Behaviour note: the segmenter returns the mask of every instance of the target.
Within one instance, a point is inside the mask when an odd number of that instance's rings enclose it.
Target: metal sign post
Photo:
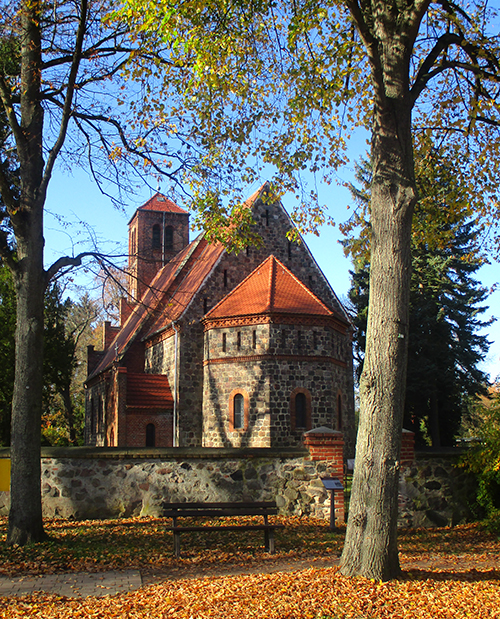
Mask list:
[[[326,478],[321,480],[326,490],[330,492],[330,530],[336,530],[335,519],[335,490],[343,490],[344,489],[343,485],[338,478]]]

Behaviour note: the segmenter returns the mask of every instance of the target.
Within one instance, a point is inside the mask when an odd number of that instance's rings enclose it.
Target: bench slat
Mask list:
[[[269,530],[285,528],[285,525],[279,524],[261,525],[255,524],[257,525],[238,525],[194,526],[169,527],[166,529],[176,532],[214,531],[229,530],[235,531],[238,530]]]
[[[281,524],[269,524],[267,516],[279,514],[275,501],[262,501],[260,502],[231,502],[223,503],[219,502],[205,503],[201,502],[189,503],[163,503],[163,516],[173,519],[173,526],[166,528],[173,532],[174,544],[174,553],[176,557],[180,557],[180,532],[220,531],[225,529],[229,531],[246,530],[263,530],[265,537],[265,548],[269,553],[274,554],[274,530],[284,528]],[[186,517],[215,519],[228,516],[261,516],[265,519],[263,524],[215,525],[178,526],[178,519]]]
[[[210,503],[198,502],[180,502],[174,503],[164,502],[162,506],[165,509],[182,509],[186,508],[191,509],[201,509],[224,508],[231,508],[246,509],[259,507],[260,508],[276,508],[276,502],[272,501],[263,501],[261,502],[214,502]]]
[[[277,507],[271,510],[263,510],[258,508],[252,509],[251,508],[243,510],[232,508],[221,508],[209,510],[201,510],[187,508],[182,510],[163,510],[163,516],[172,518],[175,517],[201,517],[214,518],[228,516],[255,516],[278,515]]]

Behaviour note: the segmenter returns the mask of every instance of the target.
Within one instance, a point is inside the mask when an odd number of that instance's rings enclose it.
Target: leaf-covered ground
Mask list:
[[[345,579],[335,567],[266,573],[271,562],[275,568],[301,558],[334,560],[342,550],[343,532],[331,533],[326,523],[309,519],[278,518],[287,528],[277,533],[277,554],[272,557],[263,552],[263,532],[241,533],[184,534],[183,539],[183,556],[179,559],[173,558],[171,534],[164,531],[169,521],[151,518],[84,522],[48,521],[46,528],[52,540],[25,548],[9,549],[5,544],[6,519],[0,519],[0,572],[4,574],[35,574],[68,571],[138,568],[144,573],[167,574],[173,570],[191,570],[214,574],[210,577],[168,580],[145,587],[135,592],[106,598],[70,599],[44,594],[21,598],[0,598],[0,618],[35,617],[46,619],[71,617],[120,618],[177,618],[181,619],[229,618],[286,619],[463,618],[478,619],[500,617],[500,541],[475,524],[447,529],[401,531],[400,536],[401,561],[404,571],[402,578],[388,583],[378,583],[363,579]],[[242,566],[253,569],[253,573],[217,576],[222,569],[235,571]]]

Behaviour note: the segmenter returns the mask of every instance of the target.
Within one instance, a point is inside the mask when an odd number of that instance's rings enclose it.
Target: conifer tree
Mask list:
[[[412,239],[412,274],[411,278],[408,359],[404,421],[404,427],[416,432],[418,440],[423,443],[427,437],[434,446],[453,444],[462,416],[466,412],[469,397],[484,392],[488,376],[477,367],[488,351],[487,336],[478,334],[479,330],[491,323],[478,318],[487,308],[482,305],[489,293],[474,277],[485,258],[477,251],[481,231],[473,221],[467,221],[469,211],[466,204],[461,208],[448,208],[441,204],[440,212],[454,213],[454,222],[450,224],[446,220],[430,223],[437,202],[443,199],[439,184],[430,185],[427,178],[417,177],[417,185],[422,199],[416,206]],[[359,374],[361,373],[365,346],[369,288],[369,253],[367,244],[370,229],[368,213],[370,172],[368,162],[363,161],[357,170],[357,179],[363,186],[350,188],[360,207],[350,224],[343,228],[348,236],[344,244],[347,253],[353,256],[355,266],[349,296],[356,314],[354,320],[357,329],[355,343]],[[434,178],[446,179],[447,198],[451,200],[463,195],[452,181],[451,163],[433,160]],[[362,226],[354,235],[354,226]]]

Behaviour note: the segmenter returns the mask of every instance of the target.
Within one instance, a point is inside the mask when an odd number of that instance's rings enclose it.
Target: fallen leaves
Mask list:
[[[55,520],[46,522],[46,529],[53,540],[23,548],[10,548],[0,544],[0,571],[10,574],[134,568],[168,574],[181,569],[208,570],[252,568],[259,573],[174,580],[148,586],[135,592],[102,598],[69,599],[54,595],[40,594],[22,598],[0,598],[0,619],[28,618],[171,619],[387,619],[500,619],[500,573],[497,569],[500,553],[500,541],[477,525],[428,530],[400,531],[400,544],[404,573],[403,578],[386,583],[344,578],[335,567],[264,573],[267,567],[305,557],[311,560],[338,556],[342,546],[343,532],[332,533],[323,521],[291,517],[277,519],[288,527],[277,533],[277,555],[271,556],[263,552],[263,536],[256,532],[217,532],[187,535],[182,547],[187,550],[179,560],[172,555],[172,534],[165,532],[166,520],[152,518],[78,522]],[[6,518],[0,520],[0,538],[5,539]]]
[[[500,616],[499,572],[442,574],[437,577],[411,572],[403,579],[379,584],[365,579],[346,579],[334,568],[305,570],[300,572],[229,576],[196,580],[183,580],[149,586],[133,593],[106,598],[66,599],[55,596],[37,595],[22,599],[11,598],[0,601],[0,618],[5,619],[15,617],[41,617],[48,619],[91,617],[139,619],[150,618],[195,619],[241,619],[245,618],[270,619],[416,619],[427,618],[438,619],[485,618],[492,619]]]

